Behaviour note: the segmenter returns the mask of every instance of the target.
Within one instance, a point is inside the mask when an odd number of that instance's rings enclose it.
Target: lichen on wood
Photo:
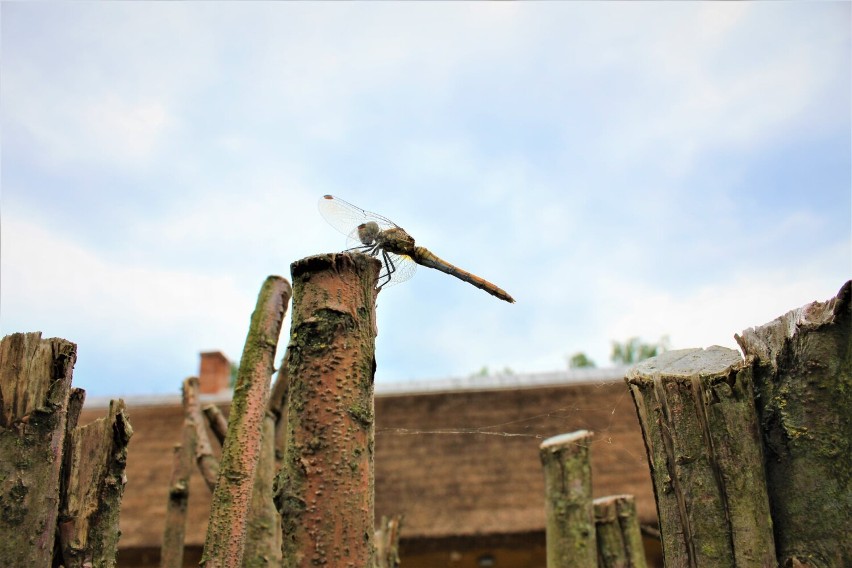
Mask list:
[[[589,452],[593,433],[583,430],[571,433],[555,436],[544,441],[540,446],[540,453],[545,479],[546,551],[548,568],[597,568],[597,552],[590,458]]]
[[[373,382],[375,367],[375,296],[379,262],[365,255],[345,253],[308,257],[291,265],[294,288],[292,323],[286,370],[289,381],[287,420],[287,439],[282,467],[276,481],[275,500],[283,525],[282,565],[290,568],[323,565],[340,567],[365,568],[374,564]]]
[[[645,568],[647,564],[634,499],[632,495],[616,495],[599,498],[594,500],[594,505],[596,529],[596,537],[598,549],[598,568]]]
[[[849,525],[852,518],[852,385],[852,283],[847,281],[835,297],[825,302],[814,302],[790,312],[762,326],[744,331],[736,340],[753,366],[760,423],[766,446],[766,467],[775,531],[779,565],[817,567],[852,566],[852,540],[849,536]]]
[[[658,509],[663,549],[667,566],[775,566],[774,547],[762,455],[749,369],[736,351],[719,347],[688,349],[668,352],[639,364],[629,371],[626,379],[632,393],[646,445]]]

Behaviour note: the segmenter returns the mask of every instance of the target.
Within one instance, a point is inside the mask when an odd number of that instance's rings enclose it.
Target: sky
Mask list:
[[[583,351],[600,366],[608,365],[612,342],[637,336],[650,343],[668,335],[671,348],[735,346],[734,335],[814,300],[827,300],[852,276],[852,144],[849,3],[163,3],[1,3],[0,17],[0,333],[36,331],[79,344],[73,383],[93,397],[177,393],[184,378],[197,373],[200,351],[219,350],[238,360],[261,283],[272,273],[290,278],[290,263],[309,255],[343,250],[347,241],[318,214],[317,201],[328,193],[390,218],[436,254],[502,287],[517,300],[510,305],[448,275],[421,266],[412,280],[382,290],[378,298],[377,383],[462,377],[479,371],[529,373],[565,369],[568,356]],[[287,345],[288,317],[279,346]]]

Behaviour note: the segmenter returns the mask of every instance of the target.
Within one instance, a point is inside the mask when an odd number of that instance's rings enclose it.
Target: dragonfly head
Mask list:
[[[373,245],[381,232],[381,230],[377,223],[371,221],[360,225],[357,228],[357,232],[358,238],[363,245]]]

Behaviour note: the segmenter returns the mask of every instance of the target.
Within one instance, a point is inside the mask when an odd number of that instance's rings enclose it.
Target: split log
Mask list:
[[[276,504],[281,515],[283,531],[282,566],[306,568],[319,565],[368,567],[374,564],[374,416],[373,383],[375,368],[375,301],[379,262],[365,255],[345,253],[314,256],[292,263],[294,295],[288,366],[289,392],[287,440],[282,468],[276,481]]]
[[[751,370],[736,351],[720,347],[671,351],[638,364],[628,372],[626,379],[632,393],[646,445],[659,516],[663,551],[668,567],[774,567],[776,563],[762,453],[753,396]]]
[[[597,550],[593,502],[590,458],[589,451],[593,433],[583,430],[556,436],[544,441],[540,447],[540,456],[543,466],[545,478],[546,525],[546,555],[548,568],[597,568]]]
[[[599,568],[645,568],[647,564],[633,495],[617,495],[599,498],[594,500],[594,505]]]
[[[255,310],[252,315],[229,412],[228,429],[224,442],[218,480],[214,492],[203,555],[200,564],[206,568],[222,567],[237,568],[242,566],[247,524],[255,480],[255,472],[261,452],[261,442],[264,417],[268,403],[269,385],[273,371],[275,351],[291,290],[289,281],[277,276],[270,276],[265,281],[259,294]],[[271,501],[271,482],[268,495]]]
[[[11,568],[50,567],[53,558],[59,506],[60,481],[66,433],[66,424],[73,368],[76,358],[76,345],[63,339],[42,339],[40,332],[11,334],[0,341],[0,511],[0,557],[4,566]]]
[[[852,514],[852,371],[852,283],[847,281],[835,297],[825,302],[815,302],[792,311],[763,326],[746,330],[737,340],[746,356],[754,365],[755,384],[760,421],[766,443],[766,465],[779,565],[784,566],[817,567],[852,566],[852,538],[848,535]]]
[[[118,551],[120,506],[126,481],[125,473],[128,443],[133,432],[127,417],[124,400],[110,401],[108,415],[84,426],[74,428],[70,445],[70,468],[67,472],[67,509],[63,511],[59,529],[60,550],[65,568],[83,568],[91,566],[110,568],[116,566],[116,556]]]

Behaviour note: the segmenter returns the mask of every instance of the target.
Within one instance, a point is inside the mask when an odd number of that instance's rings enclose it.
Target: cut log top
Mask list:
[[[726,376],[736,367],[742,364],[743,360],[739,352],[734,350],[718,346],[712,346],[706,349],[697,348],[669,351],[640,363],[628,370],[627,375],[627,382],[635,384],[649,380],[656,376],[692,378],[697,376],[704,377]]]
[[[812,329],[849,318],[850,304],[852,300],[852,281],[846,281],[836,296],[824,302],[814,302],[790,311],[770,322],[761,326],[747,329],[740,335],[735,335],[735,339],[743,352],[775,367],[777,366],[776,356],[783,351],[785,343],[796,336],[801,330]]]

